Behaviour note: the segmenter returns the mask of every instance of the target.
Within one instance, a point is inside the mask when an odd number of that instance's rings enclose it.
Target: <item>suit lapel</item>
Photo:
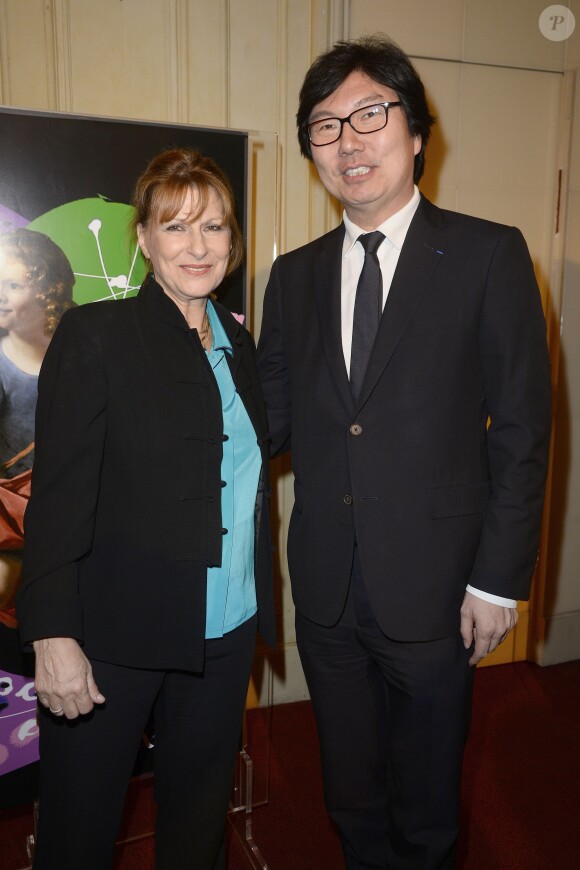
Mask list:
[[[358,408],[366,401],[390,360],[424,294],[427,290],[431,276],[444,255],[445,243],[444,233],[439,226],[439,210],[423,197],[408,231],[399,259],[371,355],[359,398]]]
[[[232,354],[224,353],[237,392],[247,412],[257,436],[258,444],[262,447],[268,439],[266,435],[267,423],[262,403],[261,394],[257,380],[257,371],[254,378],[252,374],[255,368],[248,368],[249,359],[245,364],[242,358],[243,352],[242,328],[229,311],[220,304],[214,301],[213,305],[230,341],[232,348]]]
[[[328,359],[329,369],[335,382],[339,394],[346,406],[348,413],[352,413],[354,405],[343,354],[341,326],[341,292],[342,248],[344,237],[344,225],[342,224],[322,239],[323,247],[316,261],[315,267],[314,284],[320,327],[325,355]]]

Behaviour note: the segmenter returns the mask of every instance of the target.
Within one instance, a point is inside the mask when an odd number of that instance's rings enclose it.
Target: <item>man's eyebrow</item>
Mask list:
[[[375,94],[362,98],[355,103],[352,112],[366,105],[373,105],[378,103],[387,102],[382,94]],[[315,120],[332,117],[338,117],[335,115],[331,114],[330,110],[318,110],[311,115],[308,123],[311,123]]]

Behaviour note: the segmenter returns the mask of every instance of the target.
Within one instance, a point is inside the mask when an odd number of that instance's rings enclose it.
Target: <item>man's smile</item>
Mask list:
[[[347,177],[354,177],[366,175],[371,172],[372,167],[367,165],[363,165],[361,166],[353,167],[349,168],[344,171],[344,175]]]

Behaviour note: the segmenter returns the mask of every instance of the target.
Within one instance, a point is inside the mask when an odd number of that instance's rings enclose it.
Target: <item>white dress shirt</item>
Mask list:
[[[357,285],[363,266],[365,253],[361,244],[357,242],[359,236],[367,232],[352,222],[344,211],[343,218],[345,229],[342,256],[341,285],[341,332],[344,358],[347,372],[350,368],[354,308]],[[406,205],[376,228],[385,235],[385,239],[378,249],[377,254],[381,270],[383,290],[383,310],[387,298],[403,244],[410,225],[420,202],[420,193],[415,185],[412,198]],[[468,584],[465,590],[480,598],[501,606],[513,608],[517,607],[517,601],[475,589]]]

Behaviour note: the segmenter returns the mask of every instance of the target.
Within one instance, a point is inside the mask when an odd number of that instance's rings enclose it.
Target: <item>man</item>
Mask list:
[[[421,176],[431,123],[422,83],[406,55],[389,40],[369,38],[337,45],[313,63],[301,89],[297,120],[301,152],[314,162],[324,187],[344,204],[344,221],[337,230],[275,261],[267,290],[258,354],[275,453],[292,447],[295,501],[289,532],[288,555],[296,613],[297,642],[318,722],[327,808],[339,831],[348,868],[450,868],[454,863],[462,753],[468,726],[473,666],[504,639],[517,620],[516,599],[526,599],[536,560],[550,432],[549,371],[543,314],[529,254],[519,230],[441,210],[422,197],[414,185]]]

